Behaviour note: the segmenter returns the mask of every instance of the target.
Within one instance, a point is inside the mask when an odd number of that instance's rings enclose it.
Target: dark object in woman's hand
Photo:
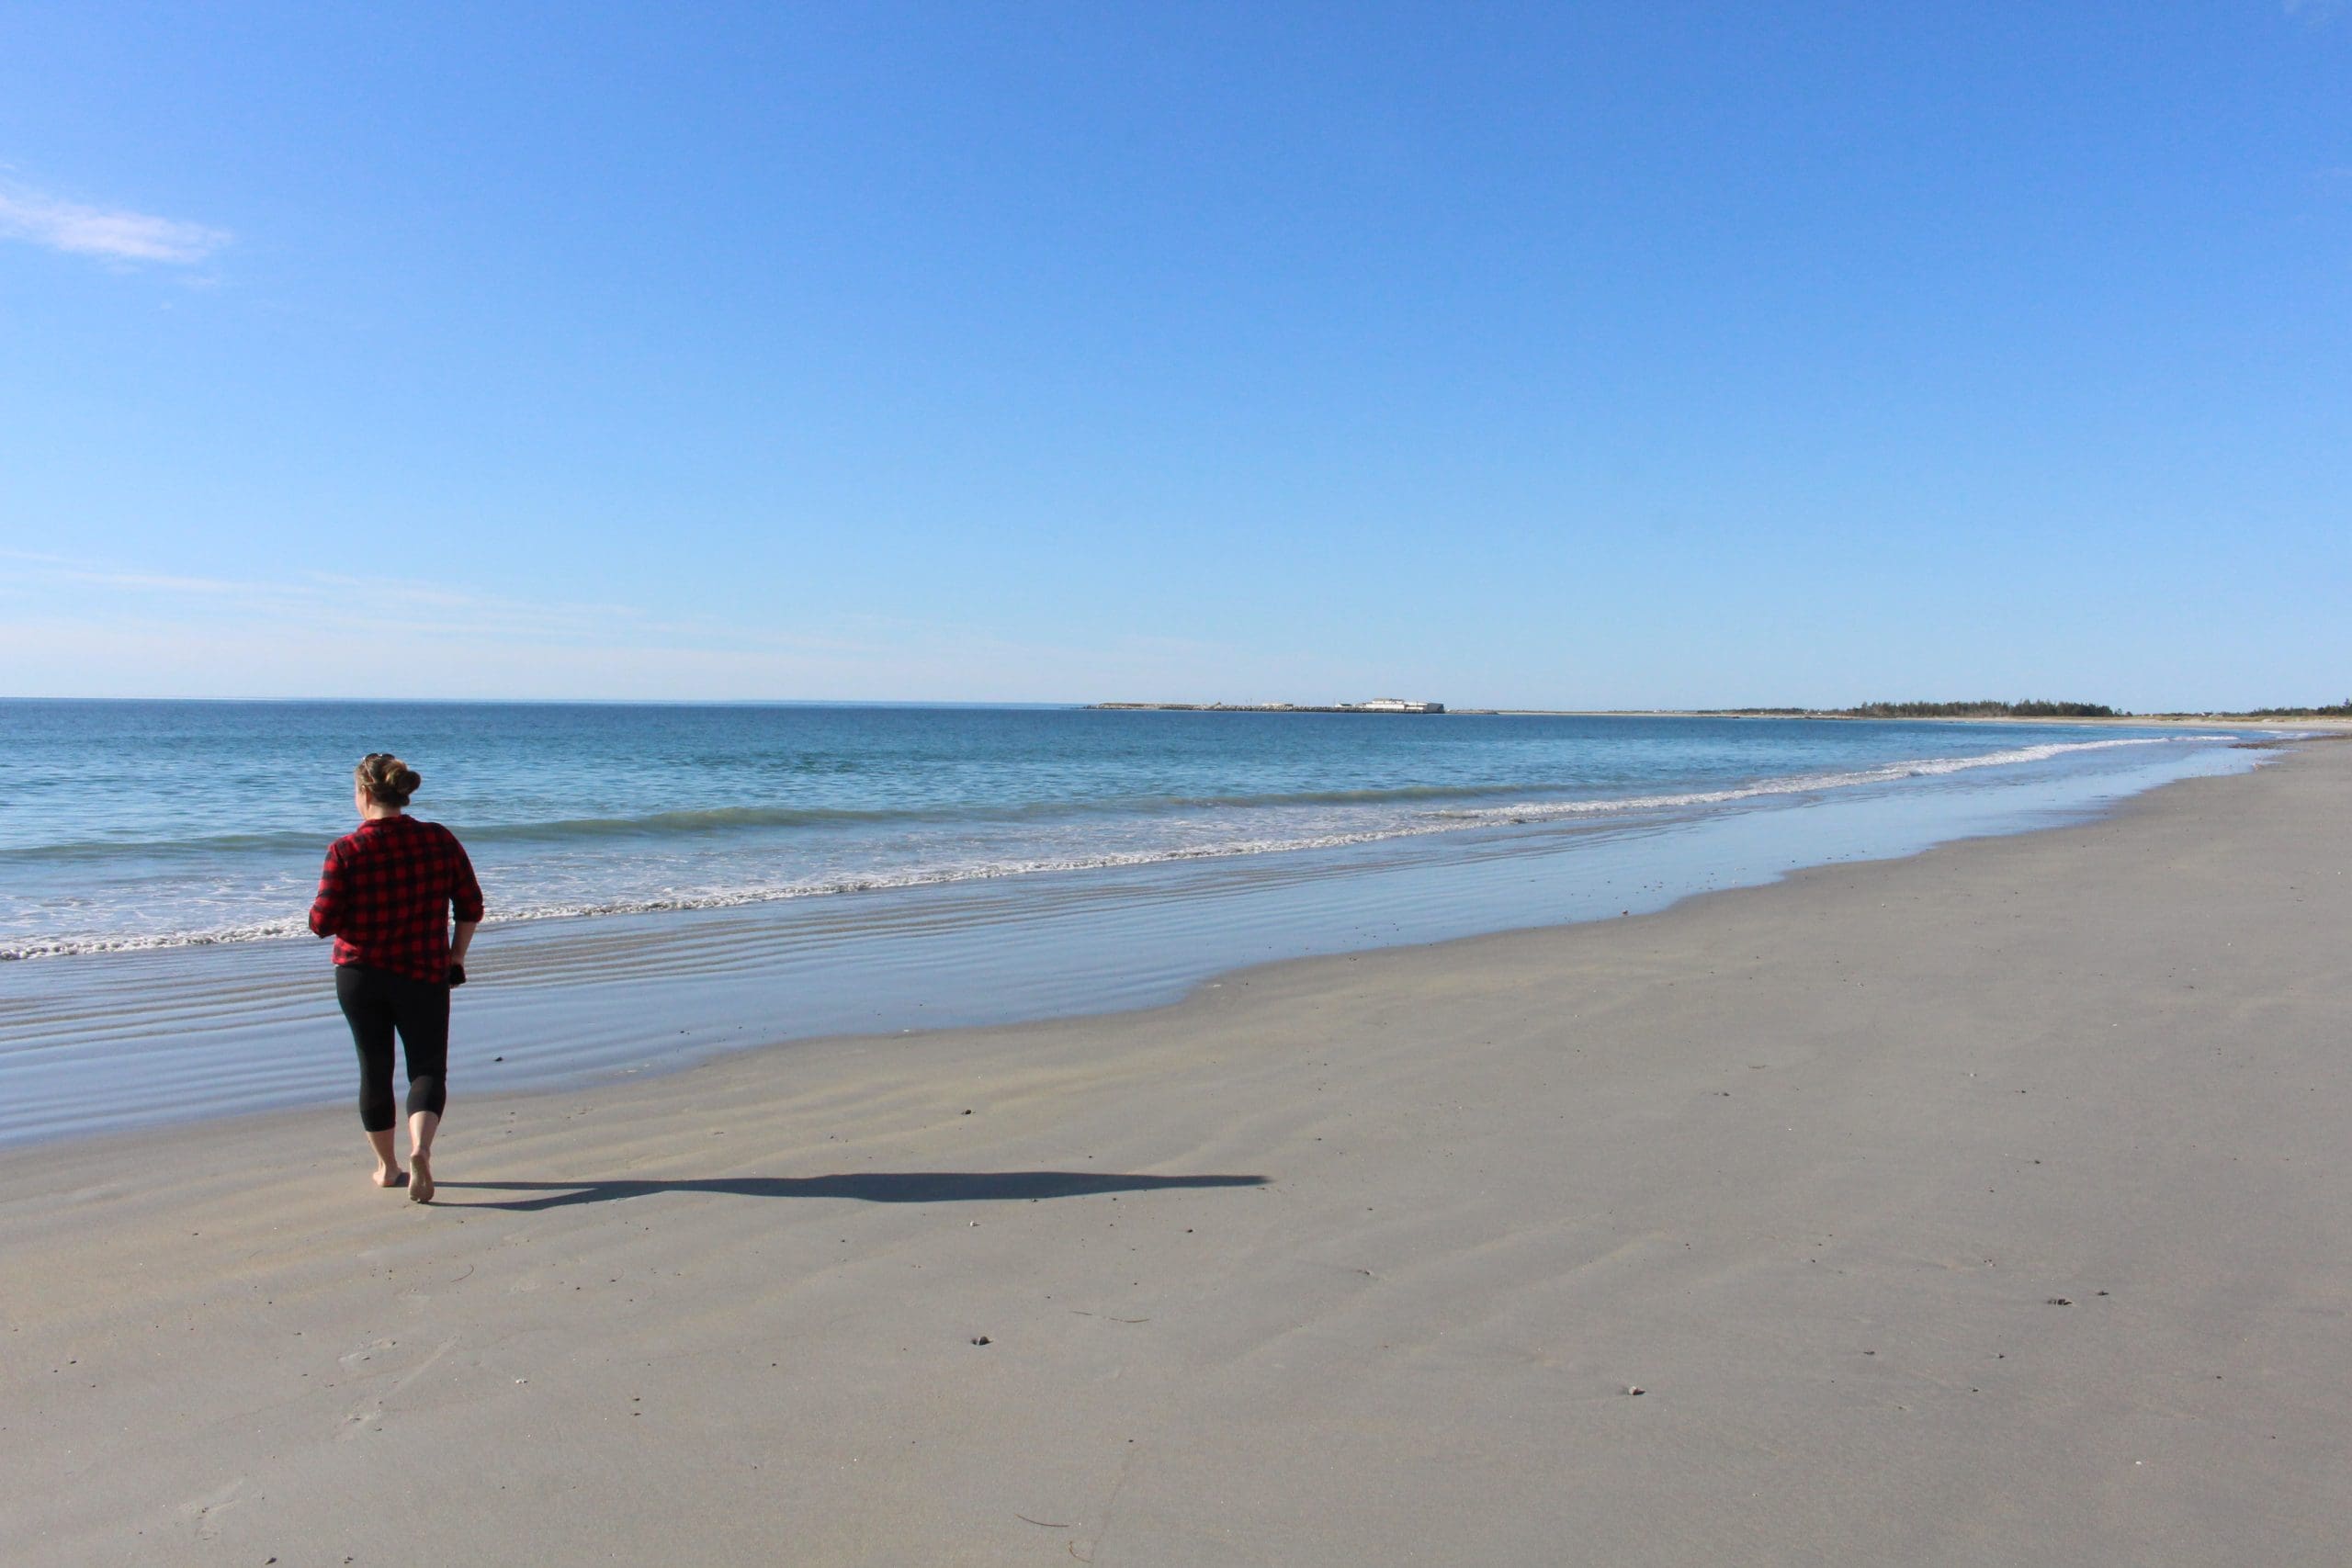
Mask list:
[[[466,972],[462,964],[453,963],[448,965],[447,985],[452,987],[463,986],[466,982]]]

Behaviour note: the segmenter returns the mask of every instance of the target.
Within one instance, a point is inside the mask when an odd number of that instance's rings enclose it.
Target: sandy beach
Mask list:
[[[757,1051],[594,1092],[454,1100],[432,1208],[373,1190],[346,1106],[0,1152],[0,1560],[57,1563],[1938,1563],[2337,1564],[2352,1557],[2352,745],[2314,743],[2253,774],[2173,784],[2097,823],[1812,872],[1640,918],[1244,971],[1154,1012]]]

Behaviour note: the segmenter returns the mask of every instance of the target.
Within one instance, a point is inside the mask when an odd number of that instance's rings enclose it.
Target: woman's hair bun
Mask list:
[[[397,757],[389,753],[371,753],[357,765],[355,776],[372,799],[389,807],[405,807],[411,795],[421,784],[421,775]]]

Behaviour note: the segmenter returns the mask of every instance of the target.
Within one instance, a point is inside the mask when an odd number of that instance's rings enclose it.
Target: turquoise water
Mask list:
[[[1171,714],[1001,708],[0,703],[0,1141],[348,1098],[351,1050],[333,1002],[323,944],[298,932],[325,842],[350,825],[349,765],[367,750],[398,750],[425,775],[414,809],[458,829],[477,860],[492,913],[458,1002],[452,1080],[463,1092],[544,1087],[669,1067],[729,1046],[1153,1005],[1249,964],[1648,911],[1699,891],[1766,881],[1793,869],[2076,819],[2171,780],[2255,766],[2232,736],[2066,727],[1569,717]]]

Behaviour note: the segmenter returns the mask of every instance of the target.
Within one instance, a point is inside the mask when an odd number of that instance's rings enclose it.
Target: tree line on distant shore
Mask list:
[[[2338,705],[2312,707],[2274,707],[2251,710],[2244,714],[2226,716],[2267,718],[2352,718],[2352,696]]]
[[[1873,718],[2107,718],[2135,716],[2130,712],[2098,704],[2034,699],[2016,702],[1873,702],[1845,708],[1754,707],[1708,710],[1727,716]],[[2167,718],[2246,718],[2250,719],[2352,718],[2352,697],[2335,705],[2261,708],[2229,712],[2170,712],[2136,716]]]
[[[2041,718],[2117,717],[2117,711],[2107,705],[2036,699],[2015,702],[1988,701],[1968,702],[1872,702],[1842,712],[1852,716],[1873,717],[2036,717]]]
[[[2016,702],[1991,701],[1956,702],[1870,702],[1852,707],[1831,709],[1781,708],[1737,708],[1713,711],[1740,716],[1816,716],[1874,718],[2034,717],[2039,718],[2081,718],[2125,716],[2108,705],[2034,699]]]

